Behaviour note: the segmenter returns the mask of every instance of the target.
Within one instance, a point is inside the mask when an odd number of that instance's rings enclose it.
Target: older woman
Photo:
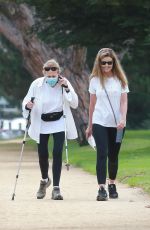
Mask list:
[[[27,117],[29,108],[31,111],[31,124],[28,131],[29,136],[38,143],[38,150],[39,162],[42,178],[40,182],[40,186],[37,195],[37,199],[41,199],[45,197],[46,193],[46,189],[50,186],[51,182],[50,178],[48,174],[49,164],[48,142],[50,134],[53,136],[54,143],[53,146],[53,161],[52,165],[53,179],[53,184],[52,199],[57,200],[62,200],[63,196],[61,195],[59,186],[60,180],[61,171],[62,163],[62,155],[63,147],[65,136],[65,128],[63,114],[64,113],[63,108],[65,111],[66,116],[67,138],[69,139],[73,139],[77,138],[77,133],[73,117],[71,112],[70,107],[75,109],[78,105],[78,97],[69,81],[65,78],[60,75],[60,67],[58,63],[53,59],[49,59],[43,66],[43,71],[44,77],[41,77],[33,81],[30,87],[28,92],[23,101],[23,113],[24,117]],[[34,102],[30,102],[32,97],[34,97]]]

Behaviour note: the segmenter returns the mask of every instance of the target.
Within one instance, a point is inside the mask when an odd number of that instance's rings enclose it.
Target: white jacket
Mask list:
[[[31,97],[34,97],[34,105],[31,111],[31,123],[28,132],[29,136],[38,143],[39,143],[40,137],[41,117],[42,111],[42,88],[45,77],[41,77],[33,81],[26,96],[25,97],[22,104],[23,116],[25,118],[29,117],[28,116],[29,111],[25,109],[26,104],[31,100]],[[67,79],[68,87],[70,90],[69,94],[68,92],[67,94],[65,90],[63,90],[63,103],[64,103],[63,107],[64,113],[66,116],[66,131],[67,139],[76,139],[78,135],[77,136],[77,132],[75,124],[70,107],[75,109],[78,105],[78,97],[69,81]]]

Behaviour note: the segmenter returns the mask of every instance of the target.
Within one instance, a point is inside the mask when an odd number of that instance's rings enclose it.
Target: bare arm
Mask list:
[[[128,105],[127,93],[122,93],[121,96],[120,106],[121,118],[118,125],[117,126],[118,129],[124,128],[126,124],[127,107]]]
[[[93,113],[95,108],[96,100],[96,95],[94,94],[90,94],[90,98],[89,113],[89,120],[88,127],[86,131],[86,138],[88,138],[92,133],[92,121]]]

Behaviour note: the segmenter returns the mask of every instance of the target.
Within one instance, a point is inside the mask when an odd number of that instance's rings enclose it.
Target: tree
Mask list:
[[[149,24],[150,18],[150,2],[147,0],[126,1],[122,0],[105,1],[101,0],[72,0],[68,1],[62,0],[37,0],[27,0],[25,1],[36,8],[37,19],[32,31],[38,32],[40,38],[46,42],[50,42],[60,47],[67,47],[71,45],[79,45],[83,47],[87,47],[88,54],[87,62],[92,68],[93,61],[95,54],[100,47],[107,47],[111,46],[121,53],[123,58],[123,63],[129,77],[130,86],[129,103],[129,127],[133,128],[137,127],[141,127],[145,119],[149,119],[150,115],[149,106],[149,99],[148,95],[149,91],[147,86],[150,81],[149,76],[150,69],[148,59],[150,53],[149,49],[150,45],[150,28]],[[140,60],[145,58],[147,57],[141,68]],[[145,97],[144,103],[141,103],[144,97]]]
[[[1,36],[0,37],[0,52],[1,50],[0,61],[1,65],[0,66],[0,77],[1,75],[0,82],[0,91],[3,92],[3,96],[4,95],[10,99],[12,99],[19,102],[21,98],[23,98],[29,86],[32,79],[31,76],[23,66],[21,54],[15,48],[5,37]]]
[[[100,47],[111,45],[118,49],[125,48],[129,43],[132,44],[143,44],[143,42],[150,45],[150,28],[149,24],[150,18],[150,4],[149,0],[136,0],[128,1],[120,0],[105,0],[107,1],[99,0],[72,0],[68,1],[64,0],[48,0],[25,0],[25,2],[35,7],[38,17],[34,29],[39,33],[41,38],[47,42],[51,42],[62,47],[67,47],[71,45],[78,45],[82,46],[87,47],[94,45]],[[42,20],[38,20],[40,16]]]
[[[111,0],[69,0],[71,1],[59,0],[56,1],[52,0],[16,0],[8,1],[1,1],[0,32],[19,50],[23,58],[25,67],[34,78],[41,75],[42,64],[50,57],[55,57],[64,68],[64,73],[72,83],[79,96],[79,110],[74,114],[78,129],[80,143],[85,143],[85,135],[84,131],[87,124],[88,114],[88,80],[89,70],[87,63],[92,66],[97,49],[108,46],[118,51],[121,58],[124,57],[124,65],[130,76],[131,69],[134,76],[130,84],[133,91],[135,87],[143,89],[143,82],[137,81],[138,72],[140,72],[140,66],[130,60],[137,60],[137,53],[134,51],[139,50],[138,58],[145,56],[139,52],[147,52],[149,58],[150,34],[150,28],[149,24],[150,18],[150,4],[148,0],[136,0],[131,1],[117,0],[109,1]],[[147,82],[149,82],[149,70],[145,76]],[[146,60],[145,69],[149,69],[149,64]],[[137,106],[131,99],[131,107]],[[27,2],[32,8],[24,4],[19,4]],[[124,55],[128,54],[129,59]],[[133,109],[133,112],[138,111]]]
[[[79,96],[79,104],[78,111],[73,113],[75,118],[79,136],[79,142],[81,145],[86,143],[85,134],[85,128],[87,127],[88,113],[88,101],[89,99],[87,94],[89,70],[85,62],[86,54],[86,48],[77,45],[64,49],[56,49],[53,45],[44,43],[37,37],[35,33],[30,33],[31,28],[34,24],[33,13],[30,8],[23,4],[16,5],[16,3],[7,1],[9,2],[2,2],[0,10],[1,11],[0,20],[0,31],[3,36],[12,43],[21,54],[24,62],[24,66],[32,76],[33,78],[40,77],[43,64],[46,61],[50,58],[55,58],[60,64],[63,68],[63,74],[70,80]]]
[[[141,48],[137,47],[133,49],[132,50],[132,56],[130,55],[125,55],[124,59],[123,60],[123,64],[125,67],[127,75],[129,79],[129,90],[130,88],[129,99],[128,120],[128,127],[133,129],[137,128],[148,129],[150,128],[150,87],[149,89],[150,82],[150,78],[149,74],[150,72],[149,59],[150,51],[145,48],[147,47],[143,46]]]

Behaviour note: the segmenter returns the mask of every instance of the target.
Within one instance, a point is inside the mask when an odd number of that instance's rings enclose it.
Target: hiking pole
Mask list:
[[[70,167],[68,156],[68,149],[67,136],[66,123],[66,116],[64,113],[63,118],[64,116],[65,130],[65,148],[66,158],[66,162],[65,167],[66,165],[67,170],[69,170],[69,165]]]
[[[19,176],[19,174],[21,166],[23,154],[23,152],[26,140],[27,133],[30,123],[30,118],[31,110],[30,108],[29,113],[27,119],[26,127],[24,136],[23,140],[22,145],[20,156],[18,164],[18,168],[15,182],[14,189],[12,197],[12,200],[14,200],[15,194],[17,183]],[[32,103],[34,101],[34,97],[32,97],[31,100]]]
[[[63,116],[64,120],[65,134],[65,146],[66,160],[66,164],[65,165],[67,169],[68,172],[69,169],[69,165],[70,167],[68,156],[68,149],[67,134],[67,129],[66,120],[66,116],[64,102],[63,100]],[[63,86],[62,88],[62,93],[63,91]]]

